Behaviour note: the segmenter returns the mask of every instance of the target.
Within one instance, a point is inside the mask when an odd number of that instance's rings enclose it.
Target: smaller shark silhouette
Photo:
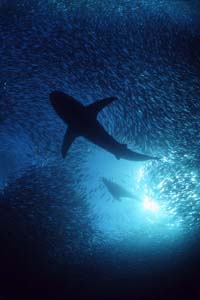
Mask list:
[[[132,193],[128,191],[118,184],[104,177],[102,177],[102,180],[107,189],[113,197],[115,199],[121,202],[122,198],[129,198],[134,199],[139,201],[139,198],[135,195]]]
[[[57,113],[66,124],[68,124],[68,128],[65,134],[63,143],[62,148],[62,155],[64,159],[70,147],[73,142],[77,137],[82,136],[97,145],[111,153],[114,154],[117,159],[123,158],[129,160],[141,161],[155,159],[159,159],[157,158],[146,155],[134,152],[127,148],[127,144],[121,144],[114,139],[104,128],[97,120],[98,113],[106,106],[110,104],[118,98],[114,97],[111,97],[100,100],[93,103],[89,105],[85,106],[71,96],[59,91],[55,91],[50,94],[50,100],[53,107]]]

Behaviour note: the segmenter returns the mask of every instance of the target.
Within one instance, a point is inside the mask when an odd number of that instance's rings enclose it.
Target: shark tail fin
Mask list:
[[[127,149],[127,144],[121,144],[121,149],[123,150]],[[116,154],[115,156],[117,160],[118,158],[118,161],[121,157],[121,155],[120,154]]]

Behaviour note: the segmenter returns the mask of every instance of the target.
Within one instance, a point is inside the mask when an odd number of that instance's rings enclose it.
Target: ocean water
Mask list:
[[[199,152],[200,140],[199,126],[200,114],[200,2],[191,0],[160,0],[94,1],[90,0],[62,1],[53,0],[39,1],[12,1],[0,0],[1,19],[0,23],[2,40],[0,50],[1,57],[0,140],[0,234],[1,248],[0,252],[1,276],[0,295],[6,299],[33,299],[112,299],[182,299],[186,289],[192,300],[193,290],[198,291],[197,281],[198,271],[194,271],[200,264],[198,260],[200,220],[200,156]],[[81,137],[76,138],[64,161],[61,154],[61,148],[66,126],[54,111],[49,100],[49,94],[54,90],[60,90],[74,97],[85,105],[110,96],[117,96],[118,100],[102,110],[97,117],[108,132],[120,142],[127,144],[130,149],[162,158],[158,161],[136,162],[117,159],[112,155]],[[109,179],[136,195],[138,199],[126,198],[119,201],[113,198],[103,183],[102,177]]]

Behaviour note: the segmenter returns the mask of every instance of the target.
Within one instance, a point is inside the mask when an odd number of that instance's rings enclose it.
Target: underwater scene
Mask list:
[[[0,0],[1,61],[0,66],[0,232],[0,299],[99,299],[103,300],[184,299],[198,299],[200,271],[200,77],[200,0],[40,0]]]

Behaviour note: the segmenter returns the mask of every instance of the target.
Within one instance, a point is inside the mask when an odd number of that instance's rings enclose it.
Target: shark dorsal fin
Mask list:
[[[98,113],[106,106],[113,102],[114,101],[118,99],[115,97],[110,97],[108,98],[102,99],[90,104],[87,106],[86,107],[90,114],[94,116],[96,118]]]

